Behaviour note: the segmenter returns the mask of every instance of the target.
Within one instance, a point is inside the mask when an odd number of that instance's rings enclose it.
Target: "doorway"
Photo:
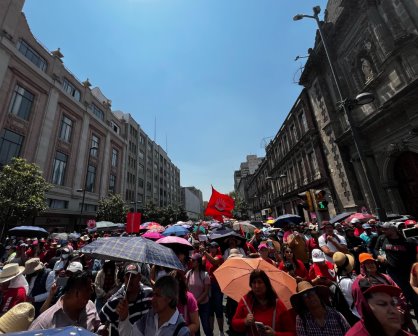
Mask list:
[[[395,163],[394,168],[394,174],[395,178],[398,183],[399,192],[404,204],[406,210],[406,214],[412,215],[418,219],[418,154],[411,152],[403,152],[398,158]]]

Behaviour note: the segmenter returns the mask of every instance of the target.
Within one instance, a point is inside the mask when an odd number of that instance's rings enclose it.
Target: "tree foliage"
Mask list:
[[[164,226],[175,223],[178,221],[187,221],[188,217],[186,211],[182,207],[170,205],[166,207],[158,207],[152,202],[150,202],[141,209],[140,210],[142,213],[142,222],[148,222],[153,221],[158,223]]]
[[[234,191],[233,191],[228,194],[228,195],[233,198],[235,202],[235,206],[233,212],[234,219],[235,218],[241,220],[245,220],[249,219],[248,214],[249,207],[245,200],[241,198],[239,194]]]
[[[10,164],[4,166],[0,173],[0,215],[1,231],[3,235],[5,225],[11,223],[9,221],[22,222],[29,218],[37,215],[47,208],[45,193],[52,187],[43,177],[40,168],[36,165],[32,163],[28,163],[24,158],[13,158]]]
[[[110,194],[105,198],[101,199],[98,204],[97,217],[97,221],[109,221],[115,223],[126,223],[126,216],[128,209],[123,200],[120,194]]]

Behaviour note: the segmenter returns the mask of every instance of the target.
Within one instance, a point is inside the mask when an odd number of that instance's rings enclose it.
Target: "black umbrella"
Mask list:
[[[339,222],[343,220],[353,214],[355,213],[353,212],[346,212],[339,214],[332,218],[329,222],[332,224],[337,223],[335,222]]]
[[[40,227],[32,226],[19,226],[13,228],[8,231],[11,235],[13,235],[17,237],[38,238],[44,237],[44,238],[48,237],[49,233],[44,229]]]

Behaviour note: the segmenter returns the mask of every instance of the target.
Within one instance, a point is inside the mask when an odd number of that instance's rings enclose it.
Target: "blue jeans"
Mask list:
[[[210,300],[206,303],[202,304],[198,304],[199,314],[203,330],[206,336],[213,336],[213,331],[210,326],[209,320],[210,314]]]
[[[216,316],[216,318],[223,318],[223,294],[220,289],[219,285],[215,282],[212,282],[211,285],[210,310],[210,316],[213,316],[214,312]]]

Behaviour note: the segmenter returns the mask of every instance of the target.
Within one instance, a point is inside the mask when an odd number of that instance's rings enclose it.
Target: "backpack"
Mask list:
[[[340,288],[338,283],[334,282],[329,286],[330,294],[330,302],[332,307],[333,307],[342,314],[350,325],[352,326],[359,321],[358,317],[354,315],[341,289]],[[340,277],[339,283],[343,279],[348,277]]]

